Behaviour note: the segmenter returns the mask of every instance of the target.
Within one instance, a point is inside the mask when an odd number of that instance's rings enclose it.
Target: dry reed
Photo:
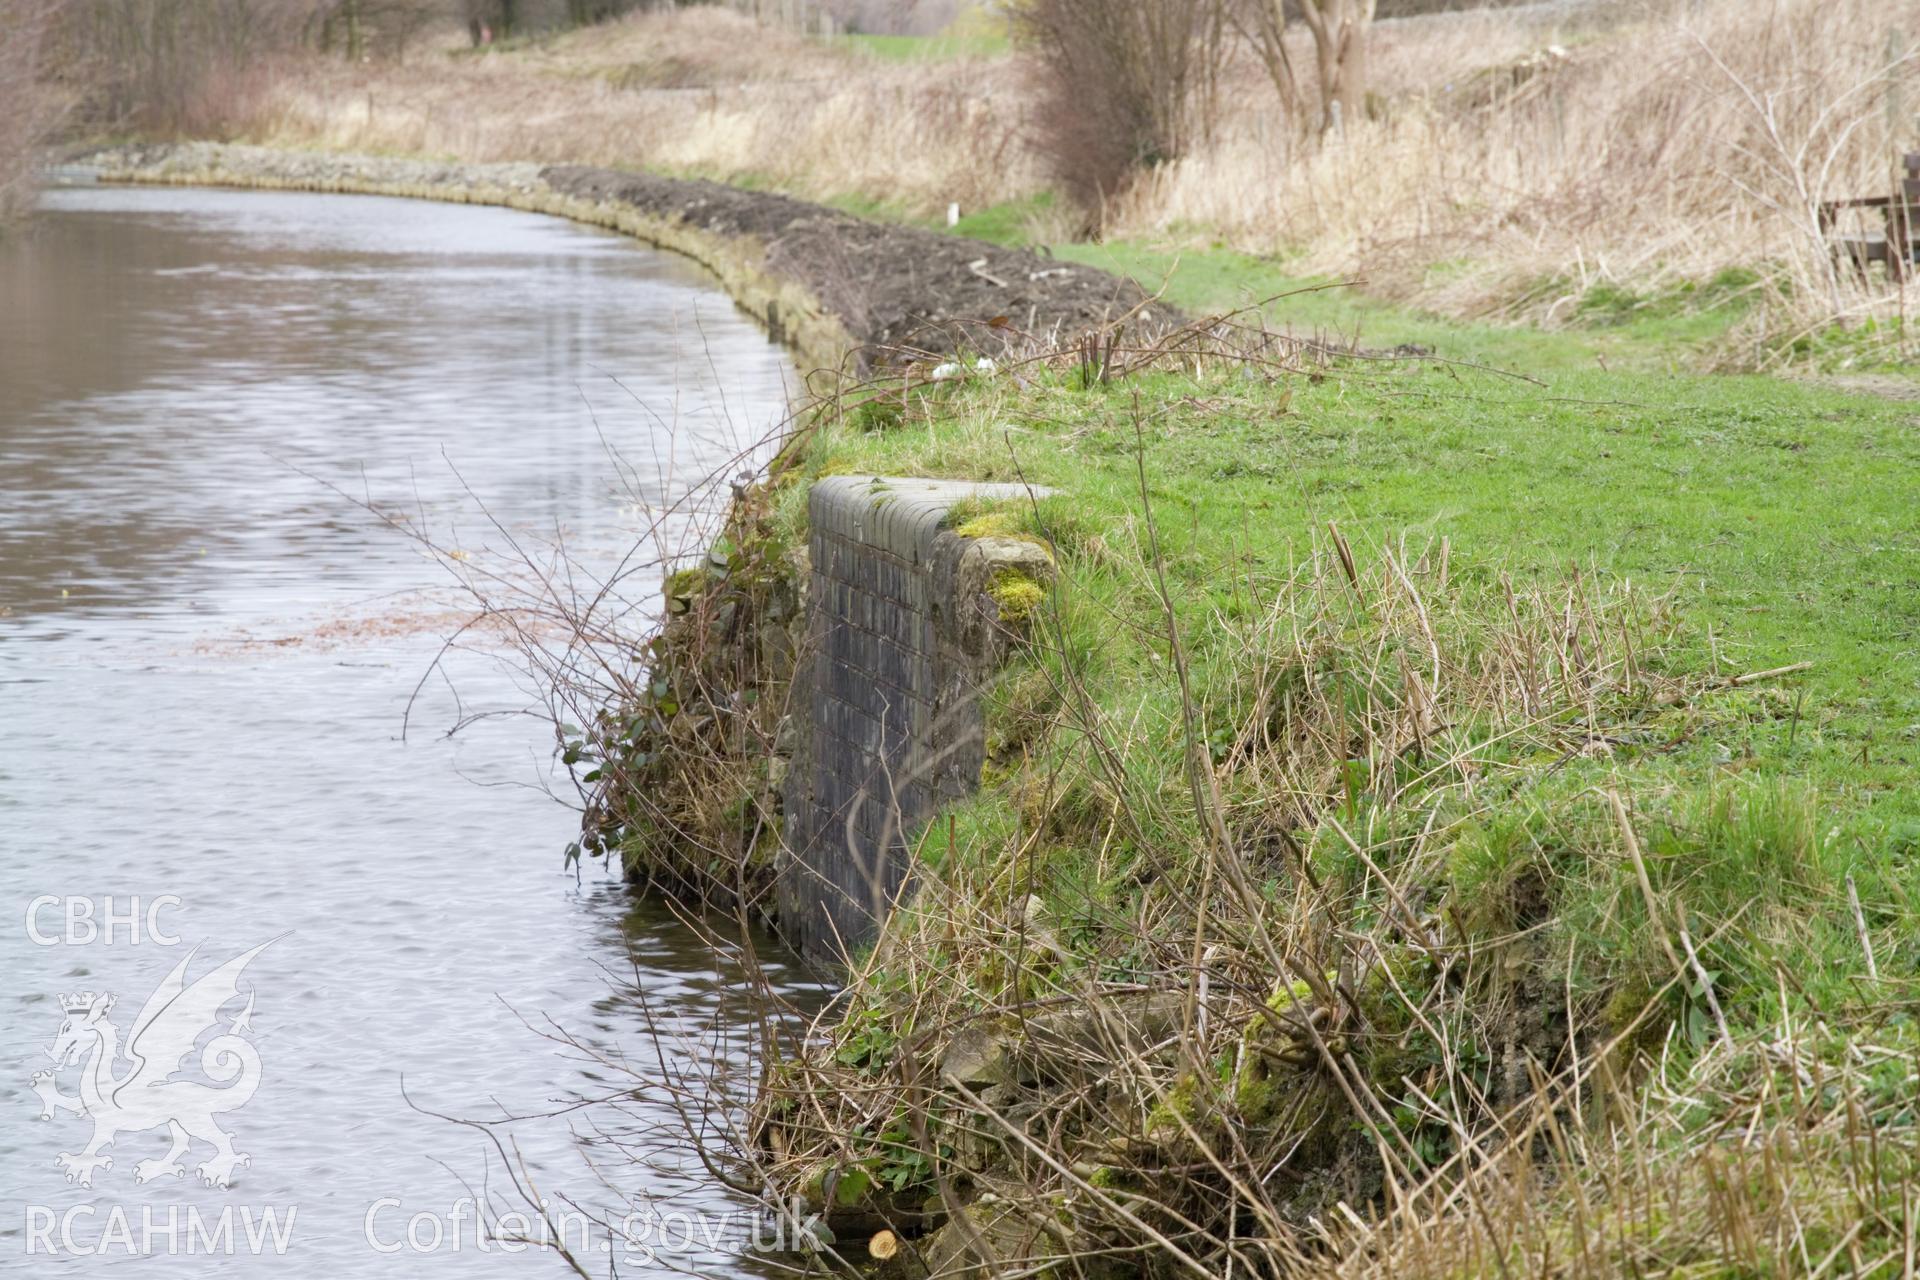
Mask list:
[[[1373,291],[1451,315],[1566,323],[1596,287],[1647,295],[1740,268],[1763,337],[1787,338],[1823,324],[1891,313],[1904,304],[1898,289],[1838,271],[1814,216],[1818,200],[1890,190],[1897,150],[1915,144],[1916,55],[1897,0],[1648,0],[1644,2],[1450,14],[1379,24],[1374,34],[1372,112],[1326,137],[1283,111],[1251,51],[1241,50],[1220,73],[1216,116],[1187,155],[1148,171],[1104,210],[1108,235],[1225,243],[1282,258],[1292,271],[1357,276]],[[284,144],[492,159],[579,161],[698,174],[928,215],[1034,197],[1047,179],[1028,124],[1036,107],[1023,55],[893,64],[714,9],[642,15],[505,54],[418,54],[407,68],[303,61],[288,69],[245,133]]]

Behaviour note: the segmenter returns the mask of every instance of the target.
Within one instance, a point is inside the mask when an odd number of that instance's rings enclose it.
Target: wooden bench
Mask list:
[[[1889,280],[1904,281],[1912,274],[1920,248],[1920,152],[1909,152],[1904,155],[1904,176],[1895,194],[1822,202],[1818,213],[1821,230],[1834,246],[1836,255],[1849,259],[1864,278],[1871,262],[1884,263]],[[1884,219],[1884,232],[1847,235],[1834,232],[1841,212],[1852,209],[1881,211]]]

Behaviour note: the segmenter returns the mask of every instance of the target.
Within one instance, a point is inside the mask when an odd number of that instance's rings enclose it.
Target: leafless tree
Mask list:
[[[60,103],[43,77],[43,52],[59,0],[0,0],[0,221],[23,206],[30,194],[38,147],[57,114]]]
[[[1289,13],[1297,10],[1314,43],[1320,128],[1335,129],[1367,108],[1367,40],[1379,0],[1247,0],[1235,12],[1235,21],[1250,38],[1285,106],[1292,111],[1302,103],[1302,95],[1286,42]]]
[[[349,62],[359,62],[376,56],[400,58],[419,31],[436,21],[453,17],[454,7],[450,0],[320,0],[308,20],[308,26],[317,32],[317,43],[322,52],[343,54]]]
[[[312,0],[69,0],[63,5],[59,40],[63,74],[85,89],[85,108],[92,124],[108,128],[132,126],[155,131],[219,132],[241,112],[242,101],[260,85],[266,55],[296,43],[314,6]]]

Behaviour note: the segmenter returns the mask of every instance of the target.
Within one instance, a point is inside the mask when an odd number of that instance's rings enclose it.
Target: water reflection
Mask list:
[[[284,1269],[340,1277],[558,1267],[556,1261],[453,1246],[381,1254],[366,1242],[369,1209],[385,1244],[416,1210],[445,1216],[485,1178],[493,1153],[482,1135],[426,1116],[517,1117],[512,1138],[543,1189],[576,1191],[603,1211],[625,1195],[712,1216],[739,1210],[680,1149],[668,1097],[642,1088],[598,1130],[568,1103],[628,1083],[608,1064],[653,1056],[649,1017],[677,1030],[666,1049],[686,1062],[713,1049],[743,975],[669,914],[592,875],[577,884],[558,862],[574,821],[531,690],[480,643],[421,684],[461,601],[438,563],[377,517],[401,520],[481,565],[504,552],[557,545],[606,572],[646,523],[645,509],[733,457],[780,416],[786,362],[694,269],[611,236],[516,212],[365,198],[189,190],[80,188],[53,192],[31,234],[0,245],[0,876],[0,1054],[15,1081],[0,1104],[0,1253],[24,1253],[36,1213],[77,1216],[72,1241],[107,1256],[35,1258],[48,1271],[80,1271],[134,1254],[106,1234],[118,1207],[139,1235],[142,1216],[295,1208]],[[251,1160],[228,1191],[173,1177],[136,1185],[132,1166],[167,1149],[162,1130],[123,1134],[91,1190],[66,1184],[54,1158],[86,1142],[82,1118],[41,1122],[30,1080],[62,1020],[59,994],[84,988],[117,992],[122,1029],[163,976],[195,946],[194,974],[268,938],[279,938],[249,967],[261,1085],[229,1127]],[[257,1273],[248,1251],[210,1258],[163,1234],[142,1274]],[[164,898],[165,942],[101,937],[101,917]],[[641,570],[614,597],[639,610],[656,580]],[[62,915],[67,898],[95,903],[94,935]],[[589,1161],[597,1152],[614,1188],[596,1188]],[[439,732],[464,715],[487,717],[451,738]],[[706,1275],[744,1264],[692,1258]],[[541,1036],[549,1018],[581,1043]]]

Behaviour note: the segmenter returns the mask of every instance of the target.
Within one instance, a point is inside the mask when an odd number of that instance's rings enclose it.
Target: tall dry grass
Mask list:
[[[1647,292],[1735,267],[1758,268],[1759,320],[1775,336],[1905,305],[1892,283],[1839,271],[1817,225],[1819,200],[1889,191],[1898,150],[1920,144],[1919,35],[1902,0],[1637,0],[1437,15],[1376,26],[1369,111],[1329,135],[1285,113],[1251,50],[1238,50],[1220,74],[1217,117],[1185,155],[1149,170],[1103,210],[1107,235],[1216,242],[1282,258],[1296,271],[1362,277],[1372,291],[1449,314],[1554,323],[1568,319],[1596,286]],[[418,55],[405,67],[305,61],[279,79],[247,131],[263,141],[468,158],[590,162],[694,174],[929,215],[1031,197],[1050,181],[1033,133],[1037,102],[1025,56],[894,63],[712,8],[639,15],[507,53]]]
[[[1137,188],[1119,223],[1133,234],[1202,227],[1255,251],[1287,254],[1305,270],[1361,274],[1374,289],[1453,313],[1560,319],[1597,283],[1645,289],[1738,266],[1784,264],[1777,286],[1799,300],[1802,311],[1846,314],[1870,304],[1869,296],[1836,275],[1815,218],[1818,200],[1890,191],[1897,152],[1920,143],[1911,112],[1920,102],[1911,7],[1889,0],[1690,0],[1623,8],[1612,25],[1594,28],[1591,18],[1559,27],[1488,13],[1379,26],[1376,35],[1377,116],[1324,141],[1271,124],[1251,76],[1214,149],[1162,168]]]
[[[1683,1072],[1662,1062],[1635,1098],[1618,1089],[1558,1116],[1544,1109],[1502,1132],[1481,1163],[1443,1195],[1409,1197],[1416,1206],[1377,1223],[1334,1227],[1332,1257],[1321,1273],[1356,1280],[1437,1280],[1466,1274],[1596,1280],[1625,1275],[1912,1276],[1920,1253],[1916,1245],[1916,1081],[1906,1050],[1884,1045],[1881,1029],[1865,1018],[1838,1025],[1798,1023],[1784,1008],[1771,1036],[1723,1043]]]
[[[924,215],[956,201],[971,209],[1039,189],[1039,169],[1021,142],[1022,83],[1017,69],[1001,61],[966,59],[929,65],[885,63],[720,9],[688,9],[649,14],[553,39],[525,52],[423,57],[404,67],[306,62],[281,81],[252,132],[262,140],[338,148],[446,155],[472,160],[564,161],[648,168],[772,186],[814,198],[853,198]]]

